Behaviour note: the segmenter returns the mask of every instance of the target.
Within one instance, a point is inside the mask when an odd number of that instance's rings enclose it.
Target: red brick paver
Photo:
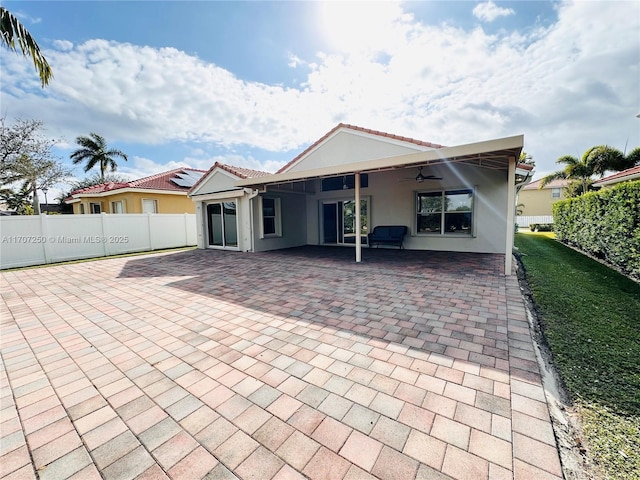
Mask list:
[[[562,471],[517,279],[500,274],[504,259],[500,256],[388,250],[365,251],[363,264],[354,264],[351,249],[305,248],[251,255],[219,251],[194,251],[115,259],[2,273],[0,313],[0,478],[245,479],[493,479],[562,478]]]

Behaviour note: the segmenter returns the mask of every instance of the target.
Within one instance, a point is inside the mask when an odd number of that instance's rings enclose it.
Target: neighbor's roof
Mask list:
[[[123,189],[160,190],[164,190],[174,192],[188,192],[190,187],[181,186],[170,180],[176,177],[178,173],[187,172],[196,172],[204,175],[205,170],[182,167],[140,179],[127,182],[109,182],[80,189],[73,191],[65,201],[71,200],[74,197],[86,195],[95,195]]]
[[[593,185],[596,186],[600,186],[618,183],[630,180],[640,179],[640,165],[639,165],[608,176],[594,182]]]
[[[257,178],[272,175],[271,173],[262,171],[239,167],[219,162],[215,162],[213,166],[207,171],[202,176],[189,190],[190,192],[195,190],[214,170],[219,169],[223,170],[241,179]]]
[[[543,189],[562,188],[566,187],[570,181],[563,179],[557,179],[552,181],[543,187]],[[533,181],[524,187],[523,186],[523,190],[535,190],[540,189],[540,183],[542,182],[542,178],[537,180]]]
[[[392,134],[384,132],[360,127],[353,125],[340,123],[335,127],[307,148],[276,172],[277,174],[285,172],[299,160],[335,133],[338,129],[348,129],[395,140],[410,143],[421,146],[432,148],[442,148],[445,146],[424,141],[402,136]]]

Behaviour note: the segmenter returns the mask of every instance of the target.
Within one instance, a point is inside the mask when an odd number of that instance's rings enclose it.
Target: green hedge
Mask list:
[[[556,238],[617,266],[630,275],[640,278],[640,181],[624,182],[614,187],[557,202],[553,205],[554,227]]]

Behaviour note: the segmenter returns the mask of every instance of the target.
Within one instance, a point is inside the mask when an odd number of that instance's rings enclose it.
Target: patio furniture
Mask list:
[[[371,233],[368,234],[368,239],[369,247],[372,248],[374,244],[378,246],[381,244],[396,245],[401,249],[403,249],[403,241],[408,229],[406,226],[400,225],[402,226],[376,226]]]

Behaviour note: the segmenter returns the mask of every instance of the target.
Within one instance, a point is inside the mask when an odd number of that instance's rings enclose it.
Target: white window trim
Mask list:
[[[141,199],[142,213],[150,213],[152,212],[145,212],[145,207],[144,209],[145,201],[150,201],[154,202],[154,209],[155,211],[153,213],[157,214],[158,212],[159,204],[158,206],[158,201],[157,199],[149,198],[143,198]]]
[[[477,186],[461,186],[459,187],[454,187],[426,190],[414,191],[414,216],[412,229],[415,236],[434,237],[470,238],[476,238],[477,196]],[[471,233],[466,233],[452,232],[444,231],[444,220],[446,212],[442,209],[440,213],[441,217],[441,232],[419,232],[417,220],[418,214],[420,213],[418,207],[418,195],[425,193],[433,193],[437,192],[443,194],[448,191],[454,191],[457,190],[471,190],[472,194],[471,227]]]
[[[117,213],[114,208],[114,205],[119,203],[120,204],[121,204],[123,214],[126,213],[126,205],[125,200],[119,200],[117,201],[112,201],[111,204],[111,212],[112,214]]]
[[[102,206],[101,202],[90,202],[89,205],[89,213],[92,214],[98,214],[102,213]],[[94,212],[94,208],[93,207],[97,205],[99,207],[100,211],[101,212]]]
[[[282,237],[282,228],[281,205],[281,198],[277,197],[268,197],[266,198],[274,200],[275,214],[275,233],[269,234],[264,234],[264,224],[263,205],[263,201],[264,197],[260,196],[259,206],[260,224],[260,239],[271,238],[277,238]]]

